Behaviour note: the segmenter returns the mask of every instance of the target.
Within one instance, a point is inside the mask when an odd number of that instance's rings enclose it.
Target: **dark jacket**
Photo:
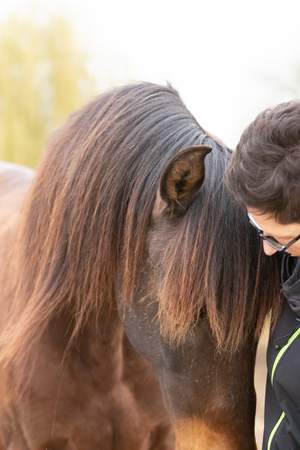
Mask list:
[[[285,297],[282,312],[274,330],[270,337],[267,352],[267,360],[268,372],[265,405],[265,416],[263,450],[300,450],[300,259],[285,255],[281,260],[281,280],[282,291]]]

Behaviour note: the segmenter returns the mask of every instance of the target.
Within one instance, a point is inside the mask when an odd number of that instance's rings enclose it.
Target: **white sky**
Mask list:
[[[147,80],[157,82],[169,81],[178,89],[187,105],[202,126],[218,136],[230,146],[235,146],[243,129],[263,108],[291,98],[296,94],[290,90],[298,73],[300,90],[300,0],[271,1],[267,0],[207,0],[185,1],[165,0],[35,0],[33,7],[29,0],[0,0],[0,20],[12,12],[46,16],[53,12],[63,14],[74,24],[78,39],[89,51],[92,69],[97,75],[100,85],[106,87],[111,83],[116,84],[134,80]]]

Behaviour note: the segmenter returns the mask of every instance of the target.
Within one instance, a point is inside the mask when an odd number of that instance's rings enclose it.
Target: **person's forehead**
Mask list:
[[[247,208],[247,212],[251,215],[257,224],[264,232],[264,234],[283,238],[284,239],[292,238],[299,234],[300,234],[300,223],[282,224],[278,223],[272,215],[266,214],[261,214],[261,212],[251,208]]]

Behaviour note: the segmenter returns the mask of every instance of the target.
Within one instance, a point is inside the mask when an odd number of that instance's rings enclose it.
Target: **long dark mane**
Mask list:
[[[219,346],[231,350],[237,349],[251,333],[259,335],[264,320],[277,295],[276,272],[270,260],[267,265],[256,237],[249,228],[242,211],[232,202],[223,185],[223,174],[231,153],[207,135],[184,105],[177,92],[170,86],[165,87],[147,83],[139,83],[115,89],[98,97],[80,111],[71,115],[68,121],[51,139],[26,200],[15,248],[15,293],[7,325],[1,336],[1,361],[7,363],[21,359],[30,351],[31,343],[42,335],[50,321],[58,315],[67,312],[72,319],[70,334],[72,340],[92,320],[99,324],[115,306],[116,280],[120,273],[122,296],[129,303],[133,297],[140,268],[147,255],[147,236],[156,195],[164,168],[181,149],[198,144],[210,144],[214,149],[206,158],[206,178],[197,200],[193,202],[185,215],[178,219],[176,239],[169,239],[166,243],[160,264],[165,268],[158,290],[158,299],[162,332],[173,341],[183,339],[188,330],[195,324],[200,314],[206,314]]]

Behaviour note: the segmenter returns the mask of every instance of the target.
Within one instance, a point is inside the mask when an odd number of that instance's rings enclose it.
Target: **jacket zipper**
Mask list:
[[[274,377],[276,369],[281,359],[285,353],[291,345],[300,334],[300,328],[294,331],[294,332],[288,340],[288,341],[281,349],[277,355],[274,362],[272,368],[271,377],[271,381],[272,387],[274,382]],[[267,450],[271,450],[271,447],[274,436],[285,417],[285,412],[283,411],[278,419],[271,432],[269,436],[267,447]]]
[[[267,450],[271,450],[272,441],[275,434],[280,425],[283,420],[285,416],[285,414],[283,411],[280,416],[272,430],[269,436],[267,448]]]
[[[300,334],[300,328],[298,328],[291,336],[288,340],[288,341],[281,349],[277,355],[273,364],[271,376],[271,381],[273,387],[274,377],[275,371],[277,367],[279,362],[284,354],[290,346]]]

